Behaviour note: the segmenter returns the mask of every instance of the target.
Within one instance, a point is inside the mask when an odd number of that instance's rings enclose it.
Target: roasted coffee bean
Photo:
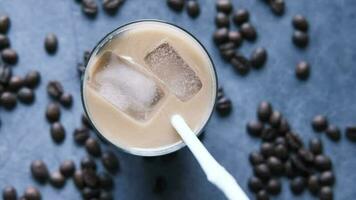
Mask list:
[[[194,18],[198,16],[199,16],[200,12],[200,7],[198,1],[194,0],[189,0],[187,3],[187,12],[190,17]]]
[[[321,185],[324,186],[329,186],[334,184],[335,182],[335,177],[333,172],[331,171],[324,171],[326,172],[322,172],[320,175],[320,176],[319,180]]]
[[[22,77],[18,76],[12,76],[9,81],[7,89],[9,89],[11,91],[15,92],[19,89],[24,85],[24,79]]]
[[[308,79],[308,78],[310,74],[310,66],[307,62],[303,61],[300,61],[296,66],[295,73],[297,78],[301,80],[305,80]]]
[[[115,14],[120,6],[121,6],[124,1],[125,0],[103,0],[102,4],[105,11],[110,14]]]
[[[218,13],[217,14],[215,18],[215,24],[218,28],[225,27],[229,27],[230,25],[228,14],[227,16],[225,13],[220,12]]]
[[[57,103],[52,103],[48,104],[46,111],[46,116],[48,121],[52,123],[58,121],[60,117],[60,109]]]
[[[302,160],[303,161],[310,164],[311,162],[312,164],[314,160],[314,156],[312,152],[308,150],[301,148],[298,151],[298,155]]]
[[[258,121],[252,121],[248,122],[247,126],[247,130],[250,135],[255,136],[261,136],[262,132],[264,128],[264,126],[262,122]]]
[[[306,182],[304,178],[299,176],[294,178],[290,181],[290,188],[293,193],[293,194],[298,195],[299,195],[304,191],[306,184]]]
[[[294,133],[290,132],[289,131],[286,135],[286,139],[288,146],[290,149],[295,151],[302,147],[303,145],[302,141],[298,135]]]
[[[0,97],[0,102],[2,106],[6,109],[10,110],[14,108],[16,105],[16,96],[12,93],[6,91],[2,93]]]
[[[292,155],[290,158],[291,162],[293,167],[298,170],[298,172],[304,176],[306,176],[312,173],[312,171],[310,167],[305,164],[302,160],[302,159],[295,155]]]
[[[345,132],[347,138],[351,141],[356,142],[356,126],[347,126]]]
[[[228,41],[229,37],[228,39],[229,30],[226,28],[220,28],[216,30],[213,36],[213,41],[214,39],[215,44],[219,45],[224,43]]]
[[[72,99],[72,95],[68,93],[63,93],[60,98],[59,100],[62,105],[66,107],[70,107],[71,106],[73,101]]]
[[[304,48],[308,45],[309,41],[309,37],[307,33],[300,31],[296,30],[298,31],[294,31],[292,38],[293,43],[298,47],[303,48]]]
[[[315,166],[318,170],[323,171],[330,170],[332,168],[332,164],[330,158],[328,156],[324,155],[317,155],[315,158],[314,162]]]
[[[256,200],[269,200],[270,199],[267,192],[265,191],[267,190],[261,190],[257,193],[256,198]]]
[[[285,11],[285,4],[284,0],[271,0],[270,2],[270,6],[273,13],[277,15],[283,15]]]
[[[282,144],[283,145],[287,145],[286,139],[282,136],[278,136],[280,137],[275,138],[274,144],[277,145]]]
[[[3,64],[0,64],[0,84],[7,85],[12,75],[12,71],[11,67],[8,66]]]
[[[11,65],[16,64],[18,60],[18,56],[16,51],[10,48],[6,48],[1,51],[1,56],[4,62]]]
[[[100,144],[97,142],[98,141],[92,138],[88,138],[85,142],[85,147],[88,153],[93,156],[97,157],[101,155],[101,149]]]
[[[312,121],[312,126],[314,130],[314,131],[319,132],[325,131],[327,129],[328,125],[328,121],[326,117],[327,116],[322,115],[318,115],[314,117]]]
[[[241,75],[247,75],[250,69],[250,64],[247,58],[244,56],[238,53],[237,52],[231,60],[231,63],[235,70],[237,72]]]
[[[54,171],[56,172],[51,173],[50,178],[50,182],[52,186],[59,188],[63,187],[65,183],[65,177],[58,171]]]
[[[308,188],[311,193],[315,195],[316,194],[318,193],[320,188],[319,179],[318,175],[314,174],[314,175],[309,176],[307,184],[308,184]]]
[[[297,29],[301,31],[307,31],[309,26],[309,24],[306,18],[303,16],[299,14],[298,14],[294,16],[292,20],[292,25],[293,25],[295,29]]]
[[[252,165],[256,165],[261,164],[264,162],[264,158],[262,154],[256,151],[252,152],[251,152],[249,156],[249,160]]]
[[[236,46],[233,42],[229,41],[229,42],[221,44],[220,46],[219,44],[219,50],[222,51],[226,51],[231,49],[234,50]]]
[[[76,128],[74,131],[74,140],[77,144],[81,145],[85,144],[85,142],[89,137],[89,129],[87,127],[83,126],[79,128]]]
[[[85,68],[85,65],[82,63],[78,63],[77,66],[77,70],[80,77],[84,74],[86,66]]]
[[[165,178],[161,176],[159,176],[155,179],[153,187],[153,192],[156,193],[161,193],[165,190],[167,186],[167,182]]]
[[[280,193],[281,191],[281,183],[278,179],[274,178],[273,178],[268,181],[267,186],[266,188],[268,193],[272,195],[276,195]]]
[[[92,125],[87,116],[84,112],[81,117],[82,124],[86,127],[90,129],[93,129]]]
[[[75,163],[71,160],[65,160],[60,164],[60,168],[59,169],[62,175],[66,177],[70,177],[74,174],[75,170]]]
[[[114,153],[110,151],[107,151],[103,153],[101,159],[104,167],[109,171],[114,173],[118,171],[119,169],[119,161],[117,157]]]
[[[24,87],[22,88],[18,91],[17,96],[20,102],[21,101],[22,103],[29,104],[33,102],[35,97],[32,89],[26,88],[28,87]]]
[[[63,126],[60,122],[55,122],[51,125],[51,129],[50,130],[52,139],[57,143],[60,143],[64,141],[65,137],[65,130]]]
[[[270,142],[274,140],[277,136],[277,132],[276,129],[269,127],[267,128],[265,128],[262,133],[261,136],[262,140],[265,141],[270,141]]]
[[[217,92],[217,99],[219,99],[223,97],[224,97],[225,93],[224,94],[224,90],[222,86],[219,86]]]
[[[283,173],[284,167],[282,163],[277,157],[272,156],[267,159],[267,165],[270,170],[273,174],[279,175]]]
[[[252,41],[256,40],[257,36],[257,34],[254,26],[247,22],[248,23],[243,23],[240,30],[243,37],[247,40]]]
[[[85,50],[83,54],[83,61],[85,65],[87,64],[89,60],[91,55],[91,51],[89,50]]]
[[[232,58],[233,58],[235,54],[235,50],[233,49],[227,49],[229,50],[220,51],[221,56],[225,61],[230,62]]]
[[[81,189],[84,188],[85,185],[83,177],[83,174],[81,170],[76,170],[74,173],[73,178],[74,184],[75,184],[77,188]]]
[[[234,23],[239,26],[240,25],[248,21],[249,19],[249,14],[248,10],[244,9],[240,9],[238,10],[233,14],[232,18]]]
[[[228,14],[233,10],[233,6],[230,0],[218,0],[216,3],[216,8],[218,12],[222,12]]]
[[[58,81],[49,81],[47,85],[47,92],[51,98],[59,100],[63,93],[64,92],[62,84]]]
[[[284,160],[288,158],[288,150],[285,145],[281,144],[278,144],[278,145],[274,147],[274,155],[278,158],[282,160]]]
[[[273,155],[274,151],[273,146],[273,144],[269,142],[263,142],[260,147],[260,150],[262,154],[265,158],[267,158]]]
[[[111,193],[106,191],[101,191],[100,194],[99,200],[113,200],[114,199]]]
[[[95,189],[87,187],[85,187],[82,191],[83,200],[84,199],[88,199],[92,200],[93,199],[95,200],[100,197],[100,191],[99,189]]]
[[[273,109],[272,110],[272,106],[269,102],[265,101],[262,101],[259,105],[257,111],[257,117],[258,117],[260,121],[265,122],[269,120],[271,114]]]
[[[57,51],[58,45],[58,40],[56,35],[52,33],[50,33],[46,35],[44,45],[45,49],[49,54],[53,54]]]
[[[16,189],[12,186],[7,186],[3,189],[2,194],[3,200],[17,200],[17,193]]]
[[[29,87],[30,88],[35,88],[39,83],[41,78],[40,77],[40,73],[38,71],[34,70],[30,71],[26,74],[25,79],[25,85]]]
[[[91,188],[94,189],[98,188],[100,186],[100,182],[99,178],[94,170],[88,169],[84,169],[83,171],[82,169],[83,178],[85,185],[86,185]]]
[[[339,141],[341,137],[341,132],[339,128],[333,125],[329,125],[325,132],[328,137],[332,140],[335,141]]]
[[[248,186],[251,191],[255,193],[256,193],[261,190],[262,190],[264,186],[263,182],[257,177],[253,176],[249,178],[248,182]]]
[[[282,119],[282,114],[278,111],[273,111],[270,116],[269,121],[269,123],[271,126],[276,128],[279,127],[280,124]]]
[[[284,167],[285,173],[287,177],[291,179],[292,178],[293,178],[297,175],[295,167],[293,166],[290,160],[289,160],[285,162]]]
[[[41,196],[40,191],[36,188],[32,186],[28,186],[30,187],[27,187],[24,193],[24,196],[26,200],[41,200]]]
[[[261,68],[265,63],[267,59],[267,52],[265,48],[260,47],[256,49],[255,49],[252,53],[250,57],[250,62],[252,67],[253,66],[255,68]]]
[[[106,190],[111,190],[113,188],[114,182],[110,175],[104,172],[103,172],[98,175],[100,183],[100,187]]]
[[[233,43],[236,46],[234,47],[239,47],[241,44],[243,40],[241,33],[238,31],[230,31],[228,35],[229,41]]]
[[[221,97],[223,98],[218,99],[216,105],[216,109],[218,113],[222,116],[226,116],[230,114],[232,110],[232,103],[230,99],[226,97]]]
[[[323,152],[323,147],[322,142],[321,140],[317,138],[314,138],[310,140],[309,143],[309,148],[311,152],[315,155],[319,155],[320,154]]]
[[[333,195],[333,191],[332,191],[331,187],[327,186],[325,186],[321,188],[319,194],[319,196],[320,200],[332,200],[334,199]]]
[[[46,182],[48,180],[49,176],[48,168],[47,167],[45,163],[41,160],[33,160],[30,167],[32,176],[38,181],[42,183]]]
[[[184,0],[167,0],[167,4],[169,7],[170,8],[173,10],[178,12],[183,10],[184,6]]]
[[[10,42],[9,38],[5,35],[0,33],[0,50],[10,47]]]
[[[11,21],[10,23],[10,18],[6,15],[1,15],[0,18],[0,33],[7,33],[10,27]]]
[[[254,174],[258,177],[264,180],[268,180],[271,176],[271,173],[269,168],[267,164],[261,163],[263,164],[261,164],[254,166]]]
[[[98,11],[98,7],[96,1],[94,0],[81,0],[82,9],[83,13],[90,17],[92,17],[96,16]]]

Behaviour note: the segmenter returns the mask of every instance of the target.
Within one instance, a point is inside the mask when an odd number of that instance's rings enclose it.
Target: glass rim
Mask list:
[[[81,88],[80,86],[81,94],[81,100],[84,112],[95,133],[103,140],[113,146],[122,151],[133,155],[147,157],[160,156],[172,153],[177,151],[186,146],[186,144],[181,140],[173,144],[168,145],[156,148],[142,148],[130,147],[123,145],[116,144],[112,142],[103,135],[95,126],[91,119],[86,106],[84,98],[84,83],[90,58],[93,56],[94,52],[100,51],[100,46],[106,44],[105,42],[109,37],[113,35],[120,30],[130,25],[139,23],[150,22],[155,22],[170,25],[181,30],[189,36],[196,41],[206,54],[211,64],[212,74],[213,79],[215,79],[215,96],[213,99],[213,104],[208,117],[204,123],[202,123],[201,128],[197,132],[197,137],[202,133],[204,128],[210,120],[213,113],[216,102],[217,97],[218,85],[218,79],[214,63],[209,53],[202,43],[198,40],[195,36],[185,29],[175,24],[161,20],[155,19],[143,19],[141,20],[135,20],[128,23],[122,25],[116,28],[108,33],[100,39],[92,50],[91,50],[88,62],[85,65],[85,69],[81,77]]]

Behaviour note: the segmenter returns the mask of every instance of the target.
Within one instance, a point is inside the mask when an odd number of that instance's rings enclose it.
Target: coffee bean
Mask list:
[[[26,88],[28,87],[24,87],[22,88],[18,91],[17,96],[20,102],[21,101],[22,103],[29,104],[33,102],[35,97],[32,89]]]
[[[258,177],[264,180],[268,180],[271,176],[271,173],[269,167],[267,166],[268,165],[263,163],[255,166],[254,167],[254,174]]]
[[[72,99],[72,95],[68,93],[63,93],[60,98],[59,100],[62,105],[66,107],[70,107],[71,106],[73,101]]]
[[[320,200],[332,200],[334,199],[333,195],[333,191],[332,191],[331,187],[327,186],[325,186],[321,188],[320,191],[319,196]]]
[[[167,186],[167,182],[165,178],[161,176],[159,176],[155,179],[153,187],[153,192],[156,193],[161,193],[165,190]]]
[[[237,47],[240,46],[243,40],[241,33],[238,31],[230,31],[228,35],[229,41],[235,43],[233,44]]]
[[[308,187],[309,191],[313,194],[317,194],[319,192],[320,186],[319,182],[319,178],[318,176],[314,174],[314,175],[309,176],[308,181]]]
[[[99,178],[95,172],[94,170],[89,169],[85,169],[81,172],[83,173],[83,178],[85,185],[86,185],[91,188],[94,189],[98,188],[100,186],[100,182]]]
[[[85,65],[87,64],[89,60],[91,55],[91,51],[89,50],[85,50],[83,54],[83,61]]]
[[[217,99],[222,99],[220,98],[224,97],[225,93],[224,95],[224,90],[222,86],[219,86],[217,92]]]
[[[62,175],[66,177],[69,177],[73,175],[75,171],[75,163],[71,160],[67,160],[63,161],[60,165],[60,168],[59,169]]]
[[[114,182],[110,175],[104,172],[103,172],[98,175],[100,182],[100,187],[106,190],[111,190],[113,188]]]
[[[281,144],[282,145],[287,145],[286,139],[282,136],[280,136],[276,138],[275,139],[274,143],[276,146]]]
[[[271,114],[273,109],[272,110],[272,105],[270,103],[266,101],[262,101],[259,105],[257,111],[257,117],[258,117],[260,121],[264,122],[269,120]]]
[[[16,189],[12,186],[6,186],[3,190],[2,192],[3,200],[17,200],[17,193]]]
[[[9,81],[8,86],[7,88],[11,91],[15,92],[19,89],[24,85],[24,79],[22,77],[18,76],[12,76]]]
[[[268,181],[267,186],[266,188],[268,193],[272,195],[276,195],[280,193],[281,191],[281,183],[278,179],[274,178],[273,178]]]
[[[256,151],[255,152],[251,152],[249,156],[249,160],[252,165],[256,165],[261,164],[264,162],[264,158],[262,154]]]
[[[103,0],[102,4],[105,11],[110,14],[115,14],[120,6],[123,4],[124,0]]]
[[[293,178],[297,175],[295,167],[293,166],[291,161],[289,160],[285,162],[284,166],[284,170],[287,177],[291,179],[292,178]]]
[[[298,156],[305,162],[310,164],[313,163],[314,159],[314,156],[312,152],[308,150],[301,148],[300,148],[298,152]]]
[[[273,144],[268,142],[263,142],[260,147],[260,150],[262,154],[265,158],[267,158],[273,155],[274,151],[273,146]]]
[[[85,113],[83,113],[81,117],[82,124],[86,127],[90,129],[93,129],[92,125],[90,121]]]
[[[54,171],[56,172],[51,173],[50,177],[50,181],[51,185],[57,188],[60,188],[64,186],[65,182],[65,177],[58,171]]]
[[[52,123],[58,121],[60,118],[60,109],[57,103],[52,103],[48,104],[46,111],[46,117],[48,121]]]
[[[179,12],[183,10],[184,6],[184,0],[167,0],[167,5],[173,10]]]
[[[215,23],[218,28],[225,27],[229,27],[230,25],[228,14],[227,16],[225,13],[220,12],[218,13],[217,14],[215,18]]]
[[[232,103],[230,99],[226,97],[222,97],[222,98],[217,100],[216,105],[216,109],[218,113],[222,116],[226,116],[230,114],[232,110]]]
[[[94,0],[81,0],[82,8],[83,13],[90,17],[94,17],[96,16],[98,11],[98,7],[96,1]]]
[[[332,168],[332,164],[330,158],[328,156],[324,155],[317,155],[315,158],[314,162],[315,166],[318,170],[323,171],[330,170]]]
[[[35,160],[33,161],[32,161],[30,169],[31,169],[31,173],[34,178],[38,181],[42,183],[46,182],[48,180],[49,176],[48,168],[47,167],[45,163],[41,160]]]
[[[333,185],[335,181],[335,177],[333,172],[331,171],[324,171],[326,172],[322,172],[320,175],[320,176],[319,180],[321,185],[324,186],[329,186]]]
[[[302,141],[298,135],[292,132],[288,132],[286,135],[286,139],[288,146],[291,150],[296,151],[303,146],[303,142]]]
[[[30,71],[26,74],[25,79],[25,85],[29,87],[30,88],[34,88],[39,84],[41,77],[40,78],[40,73],[37,71],[35,70],[31,70],[33,71]]]
[[[280,124],[282,119],[282,114],[278,111],[273,111],[270,116],[269,121],[269,123],[271,126],[276,128],[279,127]]]
[[[97,157],[101,155],[101,149],[100,145],[96,140],[92,138],[88,138],[85,142],[85,147],[88,153],[93,156]]]
[[[218,12],[222,12],[228,14],[233,10],[233,6],[230,0],[218,0],[216,3],[216,8]]]
[[[78,63],[77,66],[77,70],[80,77],[84,74],[86,66],[82,63]]]
[[[5,35],[0,33],[0,50],[10,47],[10,42],[9,38]]]
[[[317,138],[314,138],[310,140],[309,143],[309,148],[311,152],[315,155],[318,155],[322,153],[323,151],[323,146],[321,140]]]
[[[250,68],[250,63],[248,59],[244,56],[238,53],[237,52],[231,60],[231,63],[233,66],[236,72],[237,72],[241,75],[246,75],[249,71],[251,67]]]
[[[255,193],[256,193],[261,190],[262,190],[264,186],[263,182],[257,177],[253,176],[249,178],[248,182],[248,186],[251,191]]]
[[[1,104],[4,108],[9,110],[13,109],[16,105],[16,96],[12,93],[6,91],[1,94],[0,99]]]
[[[308,79],[308,78],[310,74],[310,66],[307,62],[303,61],[300,61],[296,66],[295,73],[297,78],[301,80],[305,80]]]
[[[273,13],[277,15],[283,15],[285,11],[285,5],[284,0],[271,0],[270,2],[270,6]]]
[[[81,170],[76,170],[73,176],[73,180],[75,185],[76,185],[76,187],[80,189],[84,188],[85,185],[83,177],[83,174]]]
[[[355,142],[356,142],[356,126],[347,126],[345,132],[346,136],[350,141]]]
[[[6,48],[1,51],[1,56],[4,62],[11,65],[16,64],[18,60],[18,56],[16,51],[10,48]]]
[[[250,135],[255,136],[261,136],[262,132],[264,128],[264,126],[262,122],[258,121],[250,121],[247,125],[247,130]]]
[[[265,48],[260,47],[256,49],[252,52],[252,53],[250,57],[250,61],[252,66],[255,68],[261,68],[265,63],[267,59],[267,52]]]
[[[58,81],[49,81],[47,85],[47,93],[50,94],[48,95],[54,99],[59,100],[62,95],[64,91],[63,88],[62,84]]]
[[[84,126],[83,126],[79,128],[76,128],[74,131],[74,140],[77,144],[81,145],[85,143],[85,142],[89,137],[89,129]]]
[[[270,199],[267,192],[265,191],[267,190],[261,190],[257,193],[256,198],[256,200],[269,200]]]
[[[222,57],[225,61],[230,62],[232,58],[233,58],[235,54],[235,50],[233,49],[226,49],[228,50],[220,51],[220,53]]]
[[[269,127],[267,128],[265,128],[262,133],[261,136],[261,137],[263,141],[267,141],[271,142],[272,141],[276,138],[277,134],[277,133],[276,129]]]
[[[292,165],[301,175],[306,176],[312,173],[312,172],[311,168],[307,167],[309,166],[305,164],[302,160],[302,159],[295,155],[292,155],[290,158]]]
[[[240,30],[243,37],[247,40],[252,41],[256,40],[257,36],[257,34],[254,26],[247,22],[248,23],[243,23]]]
[[[232,49],[233,51],[236,47],[236,45],[232,42],[229,41],[229,42],[221,44],[220,46],[219,44],[219,49],[222,53],[222,51],[226,51]]]
[[[25,196],[26,200],[41,200],[41,195],[38,189],[32,186],[28,186],[30,187],[27,187],[24,193],[24,198]]]
[[[12,71],[11,67],[8,66],[3,64],[0,64],[0,84],[7,85],[12,75]]]
[[[104,167],[109,171],[114,173],[118,171],[119,169],[119,161],[117,157],[114,153],[110,151],[107,151],[103,153],[101,159]]]
[[[239,9],[233,14],[232,18],[234,23],[239,26],[240,25],[248,21],[249,19],[249,14],[248,10],[244,9]]]
[[[60,122],[55,122],[51,125],[51,129],[50,130],[52,139],[57,143],[60,143],[64,141],[65,137],[65,130],[63,126]]]
[[[333,125],[329,125],[325,132],[328,137],[332,140],[335,141],[339,141],[341,137],[341,132],[339,128]]]
[[[305,179],[302,177],[298,177],[300,176],[293,178],[290,183],[290,188],[293,193],[293,194],[298,195],[299,195],[304,191],[306,183]]]
[[[46,35],[45,39],[44,46],[47,52],[47,53],[51,54],[53,54],[57,51],[58,45],[58,40],[56,35],[52,33],[50,33]]]
[[[7,33],[10,27],[11,21],[10,23],[10,18],[6,15],[1,15],[0,18],[0,33],[4,33],[3,34]]]
[[[307,33],[305,33],[301,31],[294,31],[292,38],[293,43],[298,47],[303,48],[304,48],[308,45],[309,41],[309,37],[308,37]]]
[[[84,199],[93,199],[95,200],[100,197],[100,191],[99,189],[95,189],[87,187],[86,187],[81,191],[82,193],[83,200]]]
[[[100,199],[101,200],[113,200],[114,199],[111,193],[106,191],[101,191],[100,196],[99,200]]]
[[[309,26],[307,19],[303,16],[299,14],[298,14],[294,16],[292,20],[292,25],[293,25],[295,29],[297,29],[301,31],[307,31]]]
[[[278,145],[274,147],[274,155],[278,158],[282,160],[284,160],[288,158],[288,150],[285,145],[281,144],[278,144]]]
[[[312,121],[312,126],[314,130],[314,131],[319,132],[325,131],[328,126],[328,121],[326,117],[327,116],[322,115],[318,115],[314,117]]]
[[[267,163],[268,167],[273,174],[279,175],[283,173],[284,167],[281,161],[277,158],[273,156],[272,156],[267,159]]]
[[[220,28],[216,30],[213,36],[213,41],[214,39],[215,44],[219,45],[220,44],[227,42],[229,38],[228,39],[229,30],[226,28]]]
[[[189,0],[187,3],[187,12],[190,17],[194,18],[198,16],[199,16],[200,12],[200,7],[198,1],[194,0]]]

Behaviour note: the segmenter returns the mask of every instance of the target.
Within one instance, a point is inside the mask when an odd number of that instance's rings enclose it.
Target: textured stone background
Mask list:
[[[16,74],[22,74],[31,69],[39,69],[42,75],[42,83],[36,92],[36,103],[31,106],[18,105],[14,112],[1,111],[0,117],[2,122],[0,133],[0,188],[8,184],[14,184],[21,193],[27,185],[34,184],[41,189],[44,199],[58,200],[63,199],[73,200],[81,198],[70,180],[61,191],[48,186],[40,186],[32,180],[29,170],[29,165],[32,159],[43,159],[52,171],[56,169],[61,160],[73,159],[79,164],[79,158],[86,152],[73,143],[72,130],[80,124],[79,117],[82,111],[80,100],[79,83],[76,70],[76,63],[82,59],[82,52],[93,47],[106,33],[123,24],[137,19],[150,18],[165,20],[181,26],[196,35],[206,47],[214,60],[220,81],[234,105],[234,111],[230,117],[223,119],[214,114],[206,129],[205,145],[221,164],[225,166],[237,179],[247,192],[246,182],[252,172],[248,160],[248,152],[258,148],[259,143],[245,134],[245,123],[254,118],[257,104],[262,100],[268,100],[287,117],[296,131],[300,133],[305,141],[317,135],[311,130],[310,121],[313,116],[320,113],[326,114],[332,123],[343,127],[351,123],[356,123],[355,112],[356,86],[356,0],[310,0],[287,1],[287,11],[284,17],[275,17],[266,6],[257,0],[247,0],[233,1],[236,7],[248,8],[251,12],[251,21],[257,28],[259,36],[255,43],[243,43],[242,53],[249,54],[254,47],[263,46],[268,49],[269,59],[264,69],[259,71],[254,71],[244,78],[235,74],[230,66],[222,61],[211,40],[211,34],[214,29],[213,20],[215,12],[214,0],[201,0],[202,14],[197,20],[191,20],[186,13],[178,14],[172,12],[165,6],[165,0],[128,0],[116,16],[107,16],[101,9],[95,21],[88,19],[81,12],[80,6],[72,0],[0,0],[0,13],[6,13],[10,15],[13,24],[9,33],[13,47],[19,52],[20,60],[14,70]],[[115,199],[186,199],[224,199],[223,195],[206,180],[198,165],[188,150],[183,148],[175,160],[168,162],[156,161],[147,163],[141,158],[118,152],[121,163],[122,171],[116,178]],[[327,154],[331,156],[337,176],[337,183],[335,187],[335,200],[350,200],[356,198],[356,174],[354,170],[356,163],[356,145],[344,140],[335,144],[322,135]],[[49,124],[45,121],[44,114],[45,107],[49,100],[45,91],[46,81],[56,79],[62,82],[66,90],[74,94],[75,103],[72,109],[63,111],[61,119],[67,130],[67,138],[62,145],[55,145],[49,135]],[[311,26],[310,30],[311,44],[305,51],[298,50],[291,44],[291,17],[300,12],[309,19]],[[305,59],[312,64],[312,74],[308,82],[300,82],[294,78],[294,67],[299,59]],[[58,34],[60,47],[56,55],[48,57],[43,48],[43,39],[49,31]],[[156,175],[164,175],[168,181],[168,190],[161,195],[154,195],[150,190]],[[308,192],[297,198],[291,195],[285,180],[282,194],[274,199],[312,199]]]

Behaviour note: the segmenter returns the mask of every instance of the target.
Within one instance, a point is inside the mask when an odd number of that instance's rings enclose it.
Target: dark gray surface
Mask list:
[[[15,185],[21,194],[27,185],[36,185],[41,189],[44,199],[80,199],[79,194],[74,187],[72,181],[67,182],[63,190],[56,190],[49,186],[40,186],[32,180],[29,169],[30,162],[34,159],[43,159],[48,165],[51,171],[56,170],[61,160],[73,159],[78,163],[85,151],[73,143],[72,132],[75,127],[79,126],[82,109],[80,101],[79,83],[76,70],[76,63],[82,59],[82,52],[86,49],[92,48],[100,38],[113,29],[133,20],[148,18],[165,20],[181,26],[197,36],[206,47],[215,62],[220,82],[224,87],[227,94],[233,101],[234,111],[230,117],[223,119],[215,114],[206,128],[205,145],[218,161],[230,171],[247,192],[246,182],[252,172],[248,160],[248,152],[258,148],[259,142],[249,137],[245,132],[245,123],[254,118],[257,104],[262,100],[268,100],[288,118],[296,131],[302,135],[304,141],[319,136],[311,130],[310,121],[313,116],[320,113],[327,115],[332,123],[344,127],[351,123],[355,124],[356,74],[355,64],[356,60],[356,0],[300,0],[287,2],[287,13],[282,17],[274,17],[266,5],[257,0],[234,1],[235,7],[250,8],[252,22],[257,28],[259,36],[255,44],[244,43],[242,51],[249,55],[253,48],[263,46],[268,49],[269,57],[266,67],[259,71],[252,71],[247,77],[241,77],[235,74],[230,66],[222,61],[211,40],[211,35],[214,29],[213,18],[215,13],[214,0],[201,0],[202,14],[197,20],[191,20],[186,13],[175,14],[166,7],[164,0],[128,0],[116,16],[107,16],[101,8],[96,20],[90,20],[81,13],[80,6],[72,0],[0,0],[0,13],[10,14],[12,25],[9,34],[13,48],[19,52],[20,60],[14,70],[16,74],[22,74],[31,69],[39,69],[42,75],[42,83],[36,92],[36,103],[31,106],[18,105],[14,112],[1,111],[0,117],[2,122],[0,133],[0,188],[8,184]],[[198,165],[188,150],[185,148],[178,152],[178,157],[170,162],[155,161],[146,163],[142,158],[118,152],[121,163],[122,171],[115,179],[116,186],[114,191],[116,199],[224,199],[223,195],[213,186],[207,182]],[[327,154],[331,156],[337,177],[337,183],[335,187],[335,200],[350,200],[356,198],[354,187],[356,183],[356,174],[354,170],[356,163],[356,145],[344,140],[335,144],[322,135]],[[61,145],[54,144],[49,135],[49,126],[44,117],[45,106],[49,101],[45,89],[46,81],[56,79],[63,83],[65,90],[74,94],[75,103],[71,110],[63,110],[61,120],[67,129],[67,140]],[[298,50],[291,44],[291,17],[299,12],[308,17],[311,24],[310,32],[311,44],[305,51]],[[299,82],[294,76],[294,67],[299,59],[305,59],[312,64],[312,74],[308,82]],[[55,56],[48,56],[43,49],[43,39],[48,32],[55,32],[59,37],[59,50]],[[164,175],[168,181],[168,190],[161,195],[154,195],[151,190],[154,179],[157,175]],[[282,194],[274,199],[312,199],[308,192],[297,198],[292,196],[285,180]]]

